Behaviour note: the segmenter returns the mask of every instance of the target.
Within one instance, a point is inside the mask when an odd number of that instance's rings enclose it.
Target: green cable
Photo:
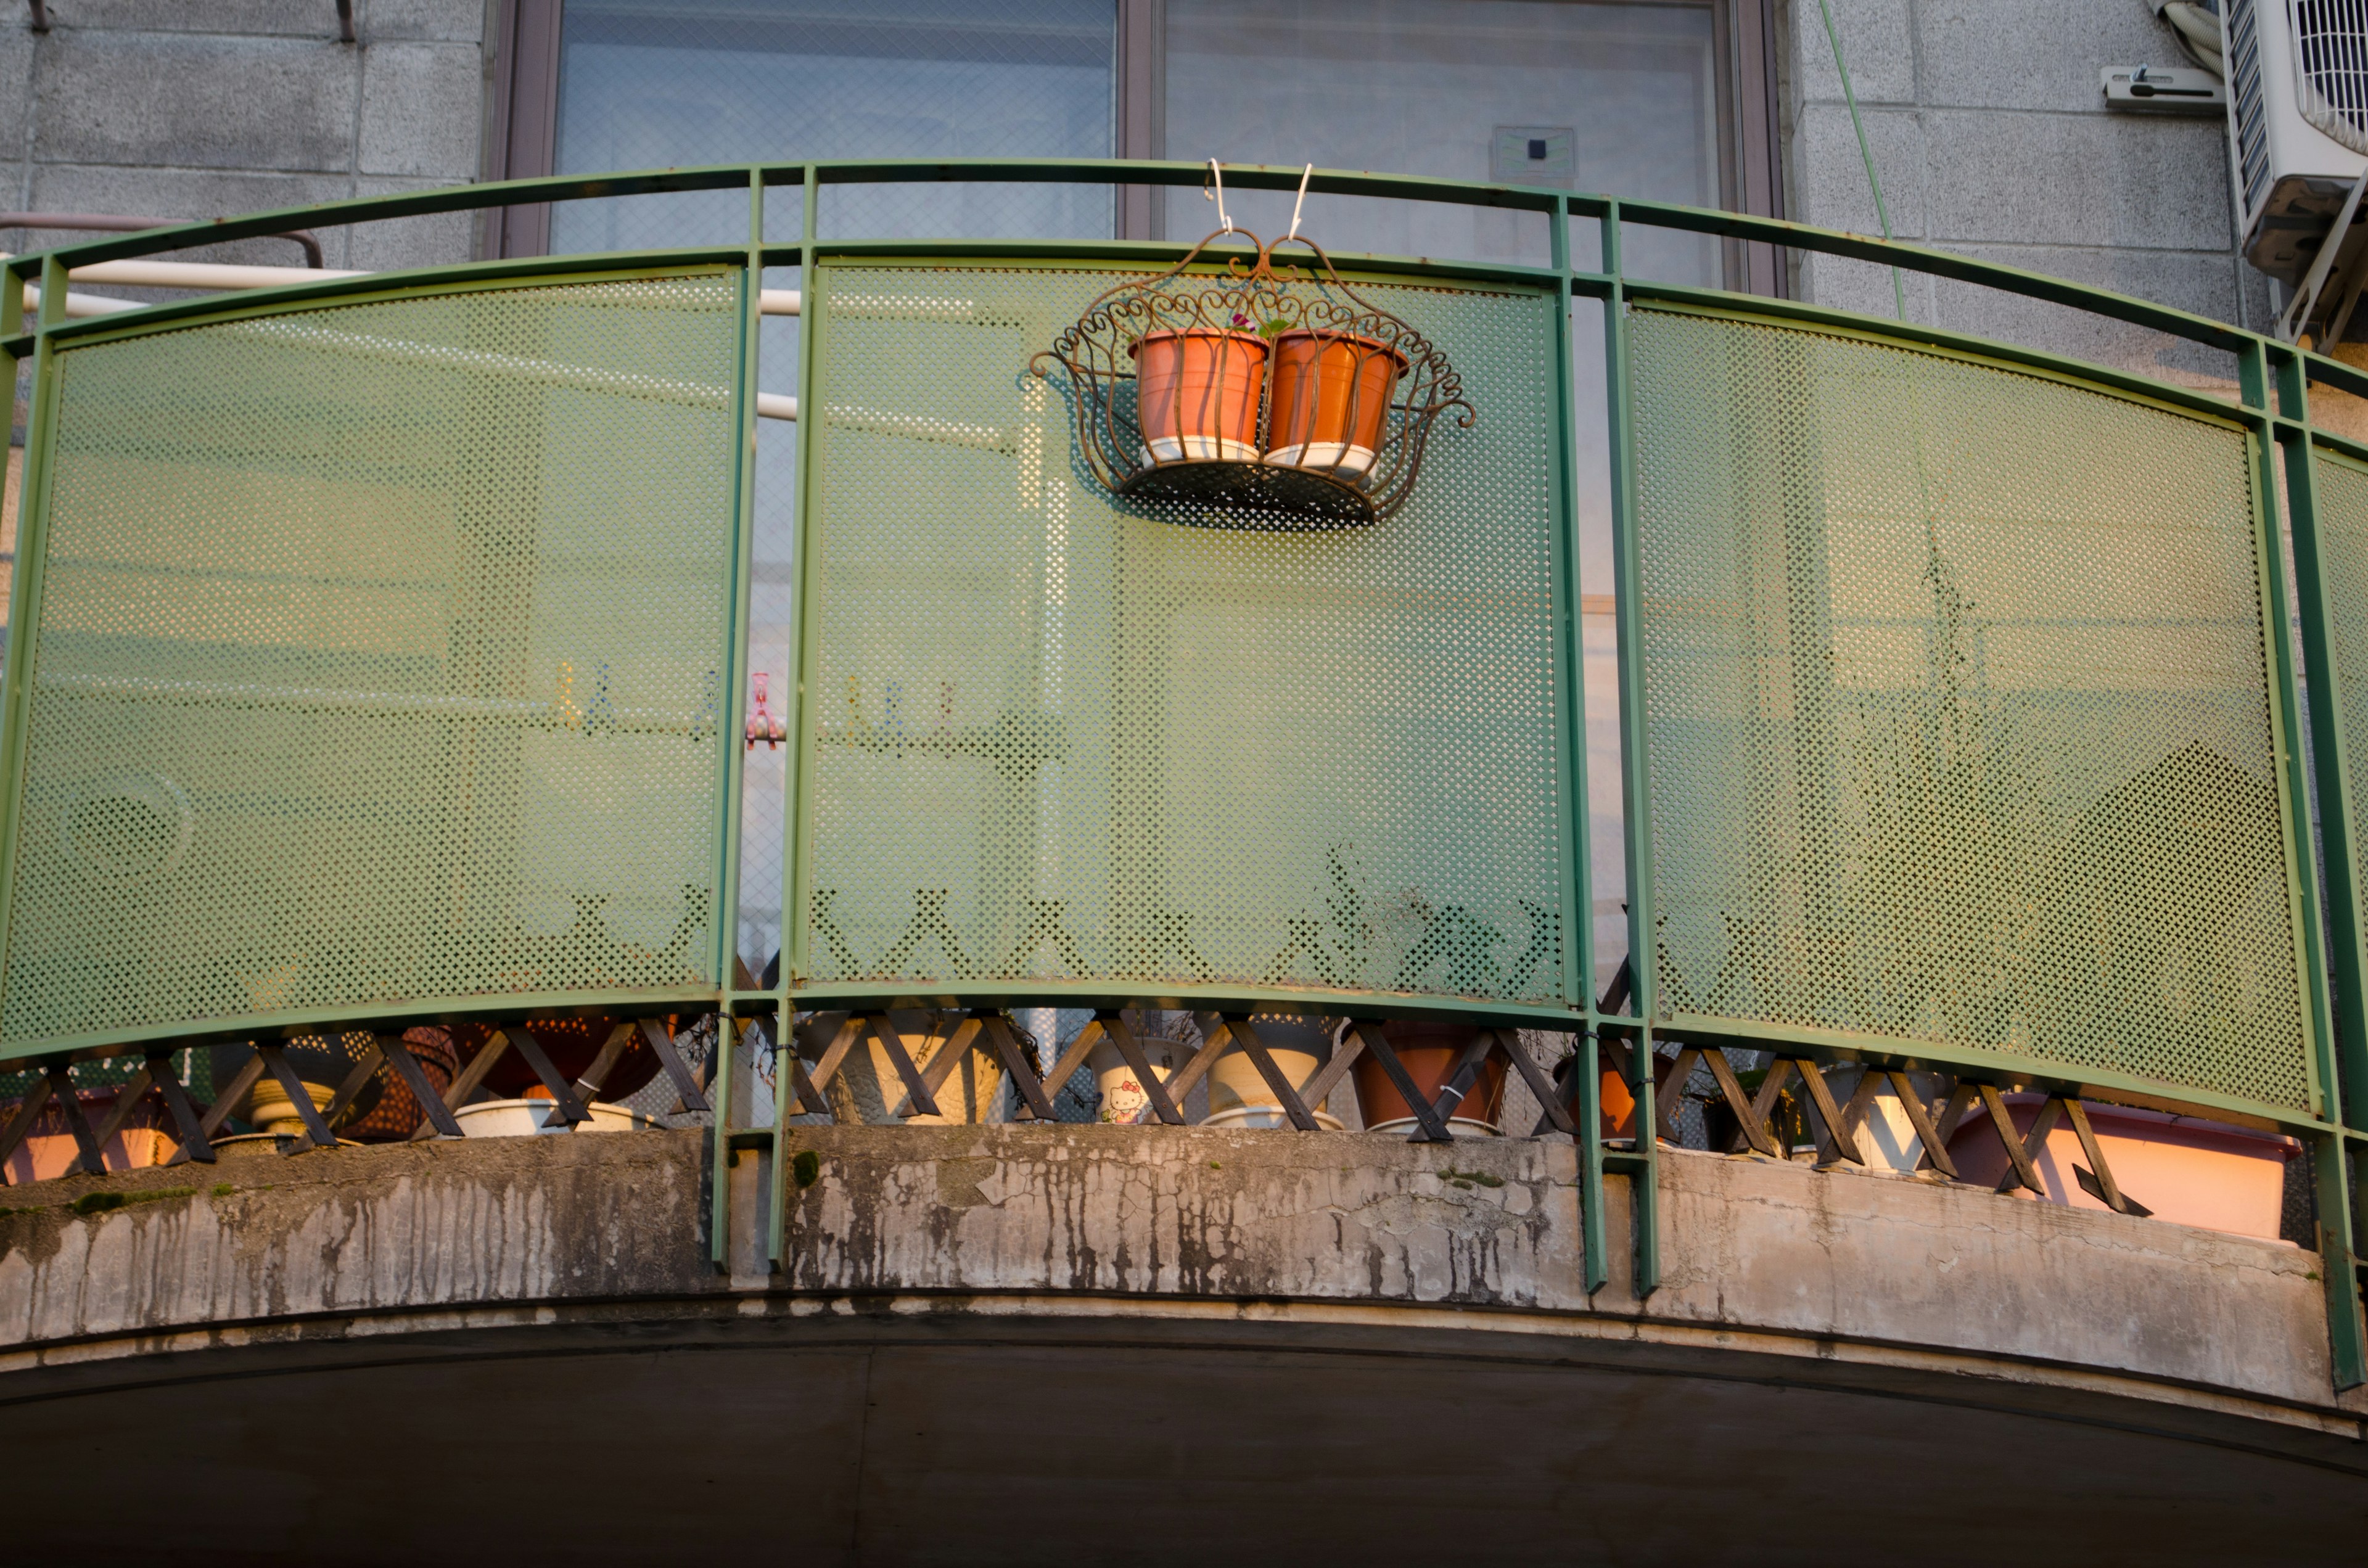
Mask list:
[[[1894,237],[1839,37],[1827,0],[1818,2],[1873,199],[1884,238],[1890,243]],[[1906,322],[1904,289],[1898,266],[1891,267],[1897,318]]]

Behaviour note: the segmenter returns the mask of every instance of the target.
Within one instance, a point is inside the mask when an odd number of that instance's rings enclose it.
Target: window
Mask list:
[[[511,176],[748,161],[949,156],[1167,157],[1368,168],[1775,210],[1767,0],[1586,4],[1546,0],[510,0],[498,118],[507,132],[500,167]],[[1192,190],[930,186],[826,192],[825,233],[1195,238],[1213,227],[1214,209]],[[1543,261],[1542,220],[1440,205],[1315,198],[1307,225],[1338,249]],[[738,238],[746,220],[737,193],[562,205],[548,221],[513,222],[501,242],[507,251],[597,249]],[[1635,258],[1648,271],[1686,281],[1740,283],[1741,249],[1674,234]],[[1262,233],[1288,227],[1289,197],[1241,192],[1231,205],[1235,221]],[[1752,280],[1773,286],[1763,258]]]

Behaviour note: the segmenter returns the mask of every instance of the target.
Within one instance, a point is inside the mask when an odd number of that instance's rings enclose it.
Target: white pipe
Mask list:
[[[139,258],[99,263],[71,269],[70,280],[129,286],[223,290],[280,287],[310,281],[367,276],[365,271],[207,263],[187,263]]]
[[[93,264],[70,270],[70,281],[199,290],[233,290],[283,287],[323,280],[371,276],[368,270],[335,269],[164,261],[138,258]],[[142,308],[144,302],[69,292],[67,317],[85,317]],[[797,290],[760,290],[759,307],[762,315],[802,316],[802,292]],[[39,289],[28,283],[26,293],[28,312],[38,310]]]
[[[757,396],[757,412],[759,417],[793,422],[798,418],[798,401],[794,396],[759,392]]]
[[[143,301],[126,301],[70,291],[67,295],[65,314],[70,319],[94,316],[142,308]],[[28,321],[37,318],[40,308],[40,290],[28,284],[24,290],[24,309]]]

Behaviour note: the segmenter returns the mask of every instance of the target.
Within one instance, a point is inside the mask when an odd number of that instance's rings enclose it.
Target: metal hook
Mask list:
[[[1312,162],[1304,166],[1289,231],[1285,237],[1286,241],[1294,238],[1301,222],[1301,214],[1312,173]]]
[[[1204,199],[1213,199],[1218,206],[1221,223],[1221,232],[1229,235],[1237,232],[1226,211],[1223,194],[1222,173],[1218,161],[1212,158],[1208,161],[1214,187],[1213,198],[1208,185],[1204,184]]]

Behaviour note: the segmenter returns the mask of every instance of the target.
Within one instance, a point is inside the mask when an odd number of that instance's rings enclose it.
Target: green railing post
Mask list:
[[[42,257],[40,310],[37,323],[25,462],[21,472],[5,665],[0,671],[0,1007],[6,1007],[8,953],[22,818],[25,761],[35,680],[35,631],[46,577],[48,528],[58,401],[58,365],[50,330],[66,319],[67,268],[55,254]],[[12,268],[6,271],[9,314],[14,324],[22,326],[22,278]],[[14,365],[10,376],[13,403]]]
[[[1657,1174],[1652,1022],[1657,1007],[1649,794],[1643,690],[1641,552],[1637,531],[1634,422],[1620,200],[1611,199],[1600,219],[1601,268],[1611,278],[1604,305],[1611,506],[1614,560],[1626,868],[1632,1012],[1640,1021],[1631,1046],[1628,1078],[1634,1108],[1634,1153],[1624,1165],[1632,1178],[1634,1216],[1634,1291],[1642,1300],[1658,1284]]]
[[[710,1201],[711,1262],[715,1273],[729,1273],[730,1175],[737,1157],[732,1141],[733,1095],[735,1037],[732,1006],[727,999],[716,1018],[716,1036],[708,1097],[712,1105],[713,1118],[711,1141],[712,1182]]]
[[[2278,691],[2273,713],[2281,725],[2294,880],[2318,1113],[2339,1130],[2314,1141],[2311,1152],[2328,1311],[2332,1370],[2339,1391],[2368,1383],[2368,1323],[2363,1323],[2356,1263],[2356,1214],[2351,1153],[2340,1129],[2368,1127],[2361,1100],[2368,1091],[2368,1002],[2362,998],[2362,940],[2353,811],[2341,714],[2342,678],[2334,655],[2317,490],[2316,457],[2308,429],[2308,381],[2298,355],[2261,344],[2245,357],[2244,394],[2261,412],[2283,458],[2287,517],[2291,527],[2314,777],[2329,952],[2320,950],[2309,802],[2302,774],[2301,734],[2272,509],[2274,477],[2268,439],[2253,437],[2263,519],[2264,613]],[[2274,386],[2263,361],[2275,352]]]
[[[1596,991],[1592,919],[1592,881],[1585,687],[1586,658],[1578,534],[1579,521],[1573,278],[1569,249],[1569,200],[1561,196],[1549,214],[1551,264],[1558,274],[1554,336],[1559,443],[1557,457],[1556,630],[1565,677],[1556,713],[1566,801],[1564,863],[1563,1000],[1580,1012],[1592,1014]],[[1590,1017],[1580,1032],[1578,1131],[1585,1289],[1592,1296],[1609,1277],[1604,1253],[1602,1154],[1597,1039]]]
[[[797,383],[798,411],[791,540],[795,576],[791,611],[789,692],[785,704],[791,714],[783,811],[783,901],[778,1008],[783,1037],[794,1046],[790,993],[813,972],[808,949],[811,869],[805,836],[809,816],[816,723],[813,677],[817,644],[812,611],[815,566],[811,540],[816,428],[822,420],[816,388],[816,343],[821,305],[816,251],[819,183],[817,168],[810,165],[804,170],[799,256],[802,294]]]
[[[749,244],[740,275],[741,329],[736,343],[733,388],[735,434],[732,605],[721,659],[724,686],[721,706],[725,766],[717,912],[717,986],[723,994],[741,990],[738,937],[746,746],[744,738],[746,720],[757,431],[757,402],[761,313],[764,187],[759,169],[751,167],[748,177],[751,211]]]
[[[1551,261],[1558,276],[1553,345],[1555,360],[1555,403],[1559,432],[1555,477],[1555,607],[1557,645],[1563,668],[1556,719],[1565,802],[1566,832],[1563,858],[1562,1001],[1578,1010],[1589,1007],[1596,994],[1591,922],[1591,846],[1589,843],[1585,686],[1585,648],[1579,546],[1579,460],[1577,444],[1576,349],[1573,329],[1574,295],[1568,244],[1568,199],[1563,196],[1549,213]]]

